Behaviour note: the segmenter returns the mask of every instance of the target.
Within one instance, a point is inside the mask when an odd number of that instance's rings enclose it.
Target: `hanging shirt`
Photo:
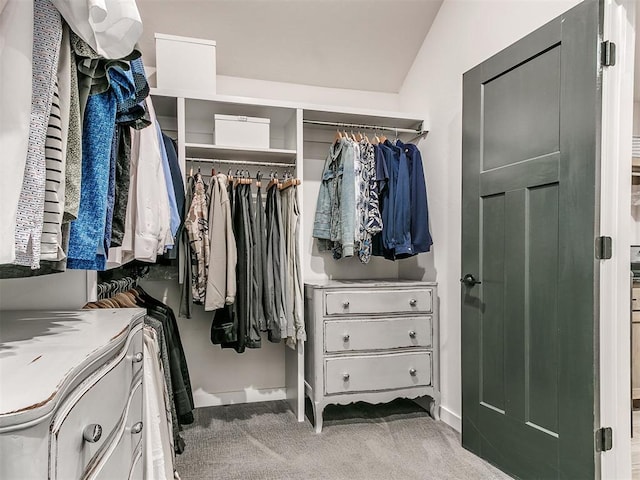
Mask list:
[[[12,160],[4,162],[0,179],[0,259],[0,264],[12,264],[15,260],[15,241],[16,219],[25,171],[28,147],[32,92],[32,76],[34,5],[33,1],[13,0],[3,0],[5,6],[0,13],[0,142],[3,157]]]
[[[62,229],[64,205],[64,177],[66,156],[63,139],[61,114],[58,87],[56,83],[52,105],[52,109],[47,130],[47,135],[45,147],[46,169],[45,201],[44,208],[43,228],[41,240],[41,259],[46,260],[58,261],[66,257],[62,243]]]
[[[16,256],[15,263],[35,269],[39,268],[42,230],[43,226],[46,174],[45,146],[47,129],[57,74],[58,61],[62,35],[62,23],[60,15],[49,0],[34,0],[33,83],[32,102],[30,118],[27,156],[16,218],[15,229]]]
[[[210,202],[208,218],[209,224],[209,237],[210,253],[207,278],[205,307],[207,311],[219,309],[234,303],[236,295],[236,277],[237,249],[232,227],[231,209],[227,192],[227,177],[223,173],[212,177],[209,190],[210,194]]]
[[[410,191],[409,195],[410,199],[411,235],[413,254],[423,253],[429,251],[433,243],[429,228],[429,217],[426,186],[422,159],[421,154],[417,146],[413,144],[404,144],[398,140],[397,145],[405,151],[408,167],[409,165],[410,187]]]
[[[74,31],[78,35],[100,55],[106,58],[122,58],[130,53],[140,38],[143,30],[142,21],[135,0],[53,0],[54,4]]]
[[[209,239],[208,208],[207,189],[201,174],[197,173],[194,180],[194,185],[193,196],[190,208],[185,219],[185,227],[188,233],[190,251],[192,252],[192,276],[191,280],[192,290],[192,299],[195,304],[204,304],[206,296],[207,284],[207,275],[209,263],[210,250]],[[188,278],[183,281],[189,281]]]

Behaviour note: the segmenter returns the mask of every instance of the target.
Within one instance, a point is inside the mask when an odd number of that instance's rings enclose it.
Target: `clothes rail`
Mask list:
[[[245,165],[268,166],[275,167],[290,168],[295,167],[295,163],[271,162],[242,160],[211,159],[198,158],[187,157],[186,161],[197,163],[219,163],[241,165]]]
[[[308,120],[303,119],[303,123],[306,124],[330,127],[338,128],[342,128],[386,131],[400,133],[411,133],[420,136],[427,134],[429,132],[418,128],[412,129],[406,128],[360,124],[324,121]]]

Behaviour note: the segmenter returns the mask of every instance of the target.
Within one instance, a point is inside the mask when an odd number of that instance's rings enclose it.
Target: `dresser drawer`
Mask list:
[[[422,289],[380,289],[327,291],[325,295],[325,315],[387,314],[392,313],[431,313],[433,304],[432,297],[432,290],[428,288]]]
[[[134,471],[141,447],[142,432],[143,427],[142,420],[142,381],[140,380],[135,386],[128,403],[126,413],[106,450],[99,460],[90,466],[82,480],[102,480],[129,479]],[[142,480],[140,475],[136,480]]]
[[[418,386],[427,386],[431,384],[431,353],[426,351],[421,353],[393,354],[374,356],[362,356],[325,359],[325,393],[328,394],[408,388]]]
[[[432,345],[432,316],[423,317],[408,317],[372,319],[326,320],[324,326],[325,330],[324,335],[325,353],[338,352],[414,347],[428,347]]]
[[[142,350],[138,343],[142,338],[142,330],[140,326],[132,335],[125,353],[87,380],[86,384],[79,387],[76,395],[70,397],[66,406],[62,408],[54,420],[52,429],[51,454],[53,478],[61,480],[81,477],[86,468],[92,461],[114,433],[130,398],[133,375],[141,368],[142,362],[137,362],[134,357],[137,352]],[[91,430],[93,424],[99,427],[93,427],[101,432],[98,439],[92,442],[84,438],[85,429]]]

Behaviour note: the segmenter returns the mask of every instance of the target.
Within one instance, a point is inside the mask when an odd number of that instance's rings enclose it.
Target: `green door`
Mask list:
[[[598,216],[599,146],[601,99],[601,69],[599,58],[602,18],[602,3],[587,0],[465,74],[463,80],[463,132],[462,273],[462,334],[463,446],[517,478],[530,479],[590,479],[596,476],[597,459],[594,448],[594,433],[597,423],[597,285],[598,267],[594,252]]]

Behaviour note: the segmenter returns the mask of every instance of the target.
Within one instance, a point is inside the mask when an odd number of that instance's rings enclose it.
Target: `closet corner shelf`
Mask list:
[[[264,161],[280,163],[287,165],[295,163],[297,153],[296,150],[278,149],[267,149],[243,147],[236,147],[222,146],[210,144],[186,143],[186,156],[192,158],[231,160],[240,160],[248,162],[257,162]]]

